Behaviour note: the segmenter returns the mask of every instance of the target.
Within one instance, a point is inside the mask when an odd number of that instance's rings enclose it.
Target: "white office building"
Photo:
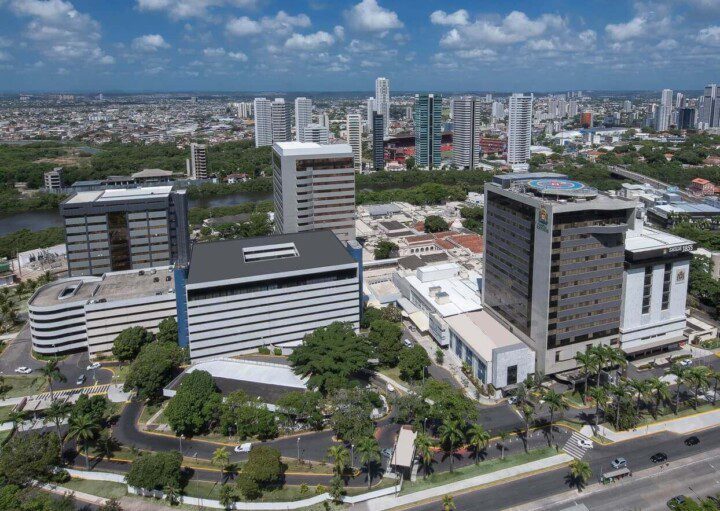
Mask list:
[[[373,127],[373,114],[376,110],[376,103],[374,97],[367,98],[366,105],[367,110],[366,119],[367,131],[372,133]]]
[[[479,145],[481,123],[480,119],[481,113],[481,104],[478,98],[471,96],[455,98],[452,105],[453,125],[453,162],[458,168],[465,169],[471,169],[476,168],[479,162],[480,152],[480,143]]]
[[[646,226],[638,219],[634,228],[627,233],[625,244],[626,263],[623,278],[623,295],[620,337],[621,348],[631,357],[675,348],[685,340],[686,317],[685,312],[691,253],[696,247],[692,241]]]
[[[667,131],[670,124],[672,112],[672,107],[673,91],[670,89],[663,89],[661,96],[661,102],[656,114],[656,127],[657,131]]]
[[[289,106],[283,98],[276,98],[271,104],[272,139],[273,143],[291,141],[291,116]]]
[[[269,146],[273,144],[272,122],[271,101],[265,98],[255,98],[254,101],[255,133],[255,147]]]
[[[65,278],[40,287],[28,300],[28,314],[33,350],[44,355],[52,355],[87,349],[91,357],[101,354],[107,354],[111,351],[114,340],[121,331],[131,326],[140,326],[154,333],[158,332],[158,325],[163,319],[176,316],[176,297],[173,270],[167,266],[159,268],[108,273],[97,277],[90,276]]]
[[[503,104],[499,101],[493,101],[491,109],[491,114],[493,119],[504,119],[505,115],[505,109]]]
[[[704,93],[701,99],[698,117],[698,127],[701,129],[706,129],[720,126],[720,101],[718,101],[718,84],[708,84],[704,89]]]
[[[347,114],[347,134],[348,142],[352,150],[353,156],[353,162],[354,170],[358,173],[362,171],[362,122],[360,114]]]
[[[253,102],[241,102],[235,104],[237,111],[237,116],[242,119],[248,119],[252,118],[253,114]]]
[[[384,138],[387,138],[389,133],[390,107],[390,97],[389,80],[383,76],[376,79],[375,86],[375,110],[383,116]]]
[[[343,241],[355,240],[355,176],[352,147],[346,144],[321,145],[316,143],[280,142],[273,145],[273,168],[275,219],[277,232],[285,234],[322,229],[330,229]]]
[[[525,171],[529,170],[529,164],[532,129],[533,94],[513,93],[509,100],[509,116],[507,134],[508,141],[507,156],[507,163],[512,167],[514,171]]]
[[[316,123],[311,123],[306,125],[302,132],[302,138],[299,142],[315,143],[323,145],[327,145],[329,142],[329,132],[328,128]]]
[[[304,97],[299,97],[295,99],[295,124],[296,140],[303,142],[310,141],[305,139],[304,135],[304,131],[307,126],[312,123],[312,100]]]
[[[337,321],[349,323],[357,332],[361,303],[359,265],[337,238],[328,230],[274,236],[238,239],[198,244],[194,247],[186,286],[190,357],[195,361],[217,356],[231,356],[256,350],[262,346],[298,346],[308,333]]]
[[[207,179],[208,175],[207,168],[207,149],[205,144],[190,143],[190,157],[187,161],[187,165],[188,177],[192,179]]]
[[[60,190],[62,187],[62,179],[63,167],[56,167],[51,170],[44,172],[43,179],[44,177],[44,188],[51,191],[54,190]]]

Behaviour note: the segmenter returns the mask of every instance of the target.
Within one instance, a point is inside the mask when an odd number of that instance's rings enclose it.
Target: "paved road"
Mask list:
[[[665,433],[625,442],[606,447],[596,446],[585,459],[590,463],[595,479],[604,470],[609,469],[611,460],[618,456],[626,457],[631,470],[640,470],[654,466],[649,458],[658,451],[665,452],[669,457],[670,467],[674,460],[690,456],[711,449],[720,448],[720,428],[714,428],[696,434],[702,442],[696,447],[686,447],[683,442],[683,436]],[[474,511],[478,509],[478,503],[482,502],[482,511],[490,511],[506,509],[563,492],[569,489],[565,480],[568,471],[565,467],[511,482],[459,495],[454,498],[458,511]],[[438,502],[418,505],[412,509],[427,511],[438,511]],[[625,508],[612,508],[619,511]]]
[[[70,355],[59,361],[59,368],[66,378],[67,382],[57,382],[53,383],[53,389],[70,389],[78,387],[76,380],[81,374],[85,374],[87,379],[83,386],[93,385],[96,381],[99,384],[106,384],[111,382],[113,374],[109,369],[100,369],[93,371],[87,371],[86,367],[90,364],[88,352],[83,352]],[[29,326],[26,324],[15,339],[6,348],[0,357],[0,374],[14,374],[16,367],[25,366],[33,369],[33,374],[38,375],[38,369],[46,363],[37,360],[30,355],[32,346]]]

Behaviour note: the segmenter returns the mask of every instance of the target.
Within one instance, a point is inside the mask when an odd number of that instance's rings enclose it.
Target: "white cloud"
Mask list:
[[[674,39],[670,38],[662,40],[660,43],[657,44],[657,48],[663,50],[672,50],[678,47],[679,43]]]
[[[158,50],[170,48],[170,46],[164,39],[162,35],[158,34],[147,34],[145,35],[134,38],[131,44],[132,48],[137,51],[149,53],[158,51]]]
[[[530,19],[525,13],[518,11],[513,11],[498,23],[485,19],[478,20],[471,24],[454,28],[447,33],[441,40],[441,45],[448,47],[474,46],[479,43],[498,45],[519,43],[541,35],[552,29],[558,29],[564,26],[564,20],[560,16],[551,14],[544,14],[535,19]]]
[[[7,52],[3,50],[0,50],[0,62],[12,60],[12,56]]]
[[[203,55],[206,57],[211,58],[224,57],[226,54],[225,48],[219,47],[217,48],[205,48],[203,51]]]
[[[611,24],[606,25],[605,29],[608,36],[615,41],[623,41],[643,36],[647,28],[647,19],[641,16],[637,16],[625,23]]]
[[[345,35],[345,30],[343,26],[339,25],[338,25],[334,27],[333,32],[335,36],[338,40],[340,40],[344,39]]]
[[[306,28],[311,25],[311,21],[309,17],[302,13],[296,16],[290,15],[281,10],[273,17],[266,16],[257,21],[245,16],[232,19],[226,24],[226,30],[229,35],[240,37],[257,35],[262,33],[272,36],[286,36],[291,34],[295,28]]]
[[[467,59],[480,60],[494,60],[497,56],[497,52],[491,49],[472,49],[470,50],[460,50],[456,52],[456,55],[461,58]]]
[[[363,0],[359,3],[352,7],[349,11],[345,13],[347,20],[351,27],[359,31],[374,32],[385,32],[392,29],[402,28],[404,26],[398,17],[397,13],[384,8],[379,5],[376,0]]]
[[[361,67],[366,68],[379,67],[380,63],[373,61],[367,60],[363,60],[359,63]]]
[[[238,52],[228,52],[227,55],[230,59],[238,61],[244,62],[248,61],[248,56],[244,53],[240,51],[236,51]]]
[[[467,11],[463,9],[459,9],[458,11],[449,14],[441,10],[437,10],[432,13],[430,17],[431,23],[438,25],[447,25],[451,26],[462,25],[467,25],[469,22],[469,16]]]
[[[228,34],[240,37],[261,33],[262,29],[259,22],[253,20],[246,16],[232,19],[227,23],[226,28]]]
[[[137,6],[140,10],[149,11],[160,11],[165,12],[173,19],[199,18],[208,16],[208,10],[214,7],[231,6],[229,7],[248,8],[255,7],[257,0],[137,0]]]
[[[111,65],[115,63],[115,59],[113,56],[109,55],[104,55],[99,59],[99,63],[105,65]]]
[[[720,46],[720,26],[714,25],[700,30],[697,37],[697,41],[703,44],[713,46]]]
[[[313,51],[333,45],[335,41],[334,37],[328,33],[323,31],[319,31],[315,33],[306,35],[298,34],[293,34],[285,43],[285,48],[289,49],[307,51]]]

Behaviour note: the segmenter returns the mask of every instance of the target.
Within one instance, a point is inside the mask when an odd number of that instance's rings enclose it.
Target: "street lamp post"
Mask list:
[[[298,437],[297,440],[297,453],[298,463],[300,463],[300,437]]]
[[[184,435],[181,434],[179,437],[180,450],[181,456],[183,452],[182,440]]]
[[[354,444],[351,444],[351,472],[354,471]]]

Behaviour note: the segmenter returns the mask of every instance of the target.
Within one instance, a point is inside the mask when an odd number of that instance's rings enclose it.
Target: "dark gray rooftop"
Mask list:
[[[193,248],[187,281],[188,285],[284,272],[306,270],[322,267],[356,263],[339,240],[330,230],[319,230],[300,233],[237,239],[196,244]],[[244,249],[287,244],[293,244],[298,255],[294,256],[252,261],[246,261]]]

